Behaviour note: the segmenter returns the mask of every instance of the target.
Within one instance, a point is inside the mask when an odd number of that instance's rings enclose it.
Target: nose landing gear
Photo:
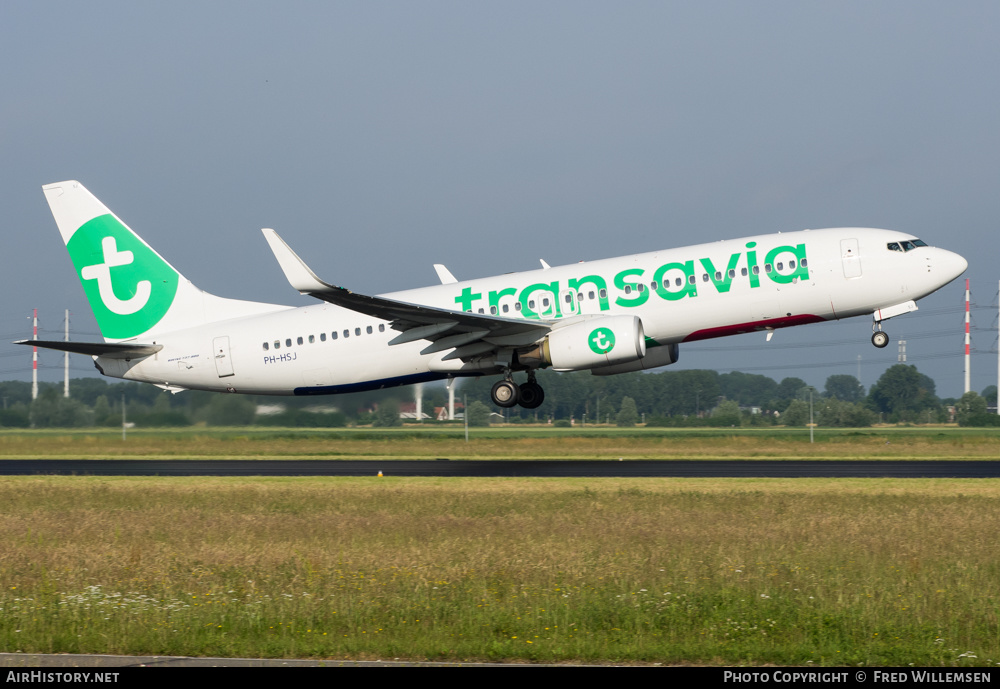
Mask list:
[[[912,299],[898,304],[877,309],[873,313],[873,323],[872,327],[873,331],[872,340],[873,345],[878,348],[883,348],[887,346],[889,342],[889,336],[882,331],[882,322],[896,316],[916,311],[918,307]]]
[[[885,348],[889,342],[889,337],[882,329],[881,321],[876,320],[873,324],[873,334],[871,340],[873,345],[878,348]]]

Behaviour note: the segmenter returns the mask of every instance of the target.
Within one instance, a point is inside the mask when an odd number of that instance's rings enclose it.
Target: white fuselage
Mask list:
[[[904,233],[866,228],[841,228],[758,236],[439,285],[383,295],[394,300],[446,309],[555,323],[618,314],[639,316],[651,352],[662,345],[867,314],[926,296],[959,276],[967,264],[959,255],[924,245],[907,251],[887,249],[889,244],[913,239]],[[155,343],[164,347],[153,356],[135,362],[98,357],[96,362],[107,375],[180,388],[263,394],[325,394],[364,390],[455,376],[500,373],[502,367],[494,361],[445,360],[446,351],[421,355],[427,341],[388,344],[398,333],[385,321],[326,303],[225,320],[188,329],[156,334]]]

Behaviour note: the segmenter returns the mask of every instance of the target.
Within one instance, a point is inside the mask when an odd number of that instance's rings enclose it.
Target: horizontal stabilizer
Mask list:
[[[164,345],[154,344],[118,343],[101,342],[97,343],[64,341],[28,340],[24,340],[13,343],[92,356],[102,356],[114,359],[132,359],[150,356],[161,350]]]

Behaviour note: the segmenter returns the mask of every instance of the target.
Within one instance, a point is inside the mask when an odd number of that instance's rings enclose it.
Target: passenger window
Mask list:
[[[275,340],[274,343],[274,349],[276,350],[280,349],[280,342],[279,340]]]
[[[509,305],[508,304],[504,304],[503,303],[502,308],[503,313],[508,313],[509,309]]]
[[[567,304],[571,304],[572,302],[572,295],[570,294],[566,294],[564,298],[565,303]]]
[[[742,276],[746,276],[748,275],[748,271],[745,267],[741,269],[741,274]]]
[[[695,284],[696,282],[696,278],[694,275],[690,275],[688,279],[689,284]]]
[[[779,262],[776,264],[777,270],[782,271],[784,266],[783,262]]]
[[[497,308],[496,306],[492,306],[491,305],[490,310],[491,315],[497,315]]]
[[[704,275],[703,273],[703,282],[708,282],[710,278],[709,274],[705,273]]]
[[[550,302],[549,298],[545,297],[542,301],[543,308],[546,308],[550,306]]]
[[[624,290],[626,295],[630,294],[632,290],[630,285],[625,285],[625,286]]]
[[[324,332],[325,333],[321,333],[320,338],[321,342],[325,342],[327,339],[326,333]]]
[[[383,324],[379,324],[378,330],[380,331],[378,332],[384,332],[385,330],[385,325]]]
[[[360,327],[356,327],[355,330],[355,335],[360,337],[361,331]]]
[[[516,311],[520,311],[522,307],[520,302],[515,302],[514,306],[515,310]]]
[[[313,335],[308,336],[308,338],[309,344],[315,343],[315,336]]]
[[[643,293],[646,286],[642,283],[638,283],[640,284],[637,284],[637,288],[638,292]]]
[[[607,290],[606,288],[602,288],[599,292],[601,300],[602,299],[606,299],[607,297]]]
[[[298,345],[302,345],[303,343],[303,338],[304,337],[298,336],[296,341]]]
[[[752,270],[753,274],[757,275],[760,273],[760,269],[759,266],[756,265],[752,267]]]
[[[772,272],[772,268],[771,264],[765,264],[765,272],[768,273]]]
[[[529,300],[528,305],[528,306],[530,309],[534,309],[535,307],[535,301],[533,300]]]
[[[654,282],[651,282],[651,288],[654,292],[655,291],[658,289],[658,284],[656,281],[652,281]]]
[[[367,334],[372,334],[373,332],[373,327],[369,325],[366,329]]]
[[[795,270],[795,262],[794,260],[790,260],[789,263],[789,269]]]
[[[350,334],[350,333],[349,329],[345,329],[343,332],[343,334],[344,338],[348,338]]]
[[[291,338],[287,338],[285,341],[285,343],[286,347],[290,347],[292,346],[292,342]]]
[[[269,344],[266,342],[264,342],[263,345],[263,349],[264,351],[268,351],[269,349]]]
[[[735,278],[736,274],[736,273],[735,269],[731,269],[727,272],[730,279],[731,279]]]
[[[331,334],[332,341],[338,339],[338,333],[337,331],[333,331]]]
[[[682,279],[678,277],[678,278],[675,279],[675,286],[681,286],[682,284]]]
[[[807,264],[807,259],[803,258],[800,263],[801,266],[803,267],[807,267],[808,263]]]
[[[479,308],[478,311],[479,314],[484,314],[485,312],[483,308]]]
[[[715,276],[715,280],[717,281],[721,281],[722,279],[722,275],[721,271],[716,271]]]

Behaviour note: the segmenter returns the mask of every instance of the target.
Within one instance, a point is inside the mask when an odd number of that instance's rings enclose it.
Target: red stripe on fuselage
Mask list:
[[[698,330],[685,337],[682,341],[687,342],[755,332],[820,322],[827,320],[819,316],[808,314],[789,316]]]

